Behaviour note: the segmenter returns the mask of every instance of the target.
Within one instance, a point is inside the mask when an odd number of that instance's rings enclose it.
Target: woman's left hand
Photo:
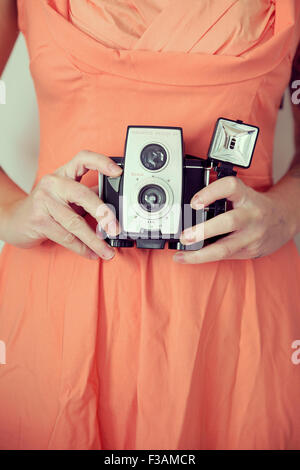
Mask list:
[[[243,183],[239,178],[230,176],[216,181],[201,190],[192,198],[191,205],[193,209],[200,209],[220,199],[226,198],[233,203],[233,209],[198,225],[184,231],[180,240],[186,246],[214,236],[230,233],[230,234],[214,243],[197,251],[183,252],[178,253],[174,256],[174,260],[181,263],[196,264],[228,259],[248,259],[266,256],[278,249],[293,237],[296,233],[295,221],[289,209],[277,193],[271,190],[265,193],[258,192]]]

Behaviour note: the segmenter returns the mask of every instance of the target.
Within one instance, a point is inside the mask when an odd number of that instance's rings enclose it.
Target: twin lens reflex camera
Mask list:
[[[228,204],[226,199],[219,200],[207,207],[196,211],[191,208],[190,202],[195,193],[210,184],[211,172],[215,172],[216,178],[236,175],[235,166],[249,169],[259,133],[259,127],[246,124],[240,120],[235,121],[219,117],[216,123],[206,159],[185,154],[182,127],[128,126],[123,157],[111,157],[123,170],[121,177],[109,177],[99,174],[99,196],[114,212],[122,227],[122,233],[115,237],[105,235],[107,243],[114,247],[130,248],[136,244],[137,248],[154,249],[163,249],[167,242],[170,249],[185,250],[199,250],[203,246],[216,240],[218,237],[186,246],[181,244],[179,240],[181,232],[185,229],[210,219],[228,210]]]

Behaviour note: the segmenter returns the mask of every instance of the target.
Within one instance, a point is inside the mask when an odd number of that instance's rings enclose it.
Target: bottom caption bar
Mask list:
[[[142,465],[197,465],[197,459],[196,452],[190,451],[115,451],[113,452],[101,451],[103,462],[103,464],[110,465],[125,465],[132,468],[138,467]]]

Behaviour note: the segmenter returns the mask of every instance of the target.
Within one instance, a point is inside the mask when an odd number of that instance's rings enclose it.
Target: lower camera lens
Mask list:
[[[165,149],[161,145],[157,144],[149,144],[142,150],[141,155],[141,161],[144,167],[149,170],[154,171],[159,170],[166,164],[167,158],[167,153]]]
[[[166,202],[166,194],[163,188],[157,185],[148,185],[143,187],[140,192],[138,197],[138,201],[142,208],[148,212],[157,212],[161,210],[164,206]]]

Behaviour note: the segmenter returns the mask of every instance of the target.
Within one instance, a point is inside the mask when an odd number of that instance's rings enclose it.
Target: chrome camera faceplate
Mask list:
[[[124,177],[122,208],[123,230],[129,233],[140,233],[144,231],[160,231],[162,235],[177,232],[179,228],[180,220],[182,192],[183,141],[181,128],[138,127],[128,126],[125,154]],[[158,209],[147,211],[147,205],[156,204]],[[162,206],[157,204],[162,201]]]

